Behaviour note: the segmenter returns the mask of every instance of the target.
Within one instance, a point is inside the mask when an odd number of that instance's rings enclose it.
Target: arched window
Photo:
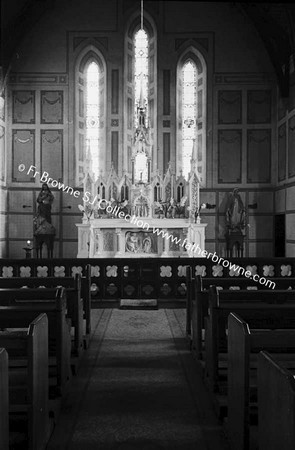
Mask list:
[[[85,174],[89,172],[95,180],[99,177],[100,173],[106,173],[107,152],[106,147],[106,117],[107,75],[105,57],[90,37],[87,43],[83,41],[75,50],[74,59],[74,80],[73,78],[75,96],[74,97],[74,138],[76,181],[78,185],[82,184]]]
[[[197,69],[195,64],[192,60],[188,60],[183,66],[182,71],[182,170],[183,174],[187,179],[191,169],[191,161],[195,139],[196,139],[197,105],[197,91],[196,87],[197,73]]]
[[[152,172],[157,170],[157,112],[155,106],[157,102],[157,48],[156,29],[152,20],[148,13],[144,14],[143,25],[137,12],[130,20],[126,28],[125,43],[125,52],[124,54],[125,62],[123,104],[124,117],[122,171],[131,174],[134,182],[142,180],[144,182],[149,180]],[[138,153],[139,157],[135,157]]]
[[[177,116],[178,120],[177,135],[177,171],[179,175],[182,171],[182,175],[188,180],[191,170],[197,174],[200,184],[204,187],[206,180],[206,106],[207,72],[205,60],[199,51],[191,46],[183,55],[179,61],[177,69]]]
[[[147,142],[148,114],[148,88],[149,84],[148,75],[148,47],[149,41],[147,33],[144,29],[139,29],[134,36],[134,89],[135,93],[134,104],[134,127],[136,130],[135,142],[136,150],[133,151],[134,159],[134,176],[135,182],[148,182],[148,156],[146,146]]]
[[[149,41],[147,33],[144,29],[140,29],[135,33],[134,40],[134,48],[135,58],[134,64],[135,68],[134,73],[135,99],[134,106],[135,128],[137,128],[142,124],[138,122],[142,119],[140,118],[148,120],[148,45]],[[145,117],[141,114],[143,109],[145,110]],[[142,123],[143,126],[148,124]]]
[[[85,114],[86,118],[85,133],[87,151],[92,162],[91,166],[92,170],[95,174],[99,174],[100,167],[99,154],[99,121],[100,117],[99,110],[99,66],[94,60],[88,64],[86,71]]]

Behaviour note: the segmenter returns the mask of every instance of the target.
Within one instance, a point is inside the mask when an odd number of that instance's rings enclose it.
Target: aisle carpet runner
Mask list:
[[[223,448],[218,440],[220,429],[213,424],[200,424],[205,419],[199,415],[196,398],[184,366],[183,356],[191,358],[184,340],[185,311],[161,310],[152,311],[112,310],[104,310],[100,315],[82,372],[66,402],[62,416],[49,446],[49,450],[85,450],[111,449],[130,450],[134,449],[143,450],[169,449],[196,450],[211,449],[218,450]]]

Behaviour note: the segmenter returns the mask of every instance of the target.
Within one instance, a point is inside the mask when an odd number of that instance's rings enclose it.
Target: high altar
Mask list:
[[[200,209],[199,180],[196,169],[197,159],[196,151],[192,148],[191,170],[186,180],[181,171],[178,177],[171,170],[170,163],[166,173],[162,177],[159,172],[152,173],[152,145],[149,128],[146,119],[145,108],[142,103],[138,109],[137,125],[132,145],[131,166],[131,173],[125,173],[119,178],[112,166],[109,174],[101,174],[97,177],[92,171],[91,156],[88,150],[85,166],[84,190],[83,197],[84,205],[80,207],[83,214],[82,223],[77,224],[78,230],[78,258],[131,257],[201,257],[200,251],[205,249],[205,230],[206,224],[200,223]]]

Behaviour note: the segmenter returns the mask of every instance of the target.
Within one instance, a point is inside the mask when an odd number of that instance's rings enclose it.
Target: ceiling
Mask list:
[[[289,69],[290,57],[295,51],[295,5],[292,3],[265,3],[259,2],[253,3],[239,2],[230,3],[239,10],[246,18],[252,22],[263,42],[268,53],[276,73],[282,97],[287,97],[289,92]],[[2,18],[1,29],[1,56],[2,82],[4,82],[5,76],[9,71],[9,66],[10,60],[18,44],[29,29],[45,14],[48,9],[54,8],[58,3],[54,0],[11,0],[2,2],[1,13]],[[129,4],[133,0],[128,0]]]

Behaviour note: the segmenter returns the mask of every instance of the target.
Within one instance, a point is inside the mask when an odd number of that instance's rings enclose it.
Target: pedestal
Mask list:
[[[243,257],[244,243],[244,239],[245,237],[241,231],[235,231],[229,230],[226,234],[226,253],[228,258],[233,257]]]

